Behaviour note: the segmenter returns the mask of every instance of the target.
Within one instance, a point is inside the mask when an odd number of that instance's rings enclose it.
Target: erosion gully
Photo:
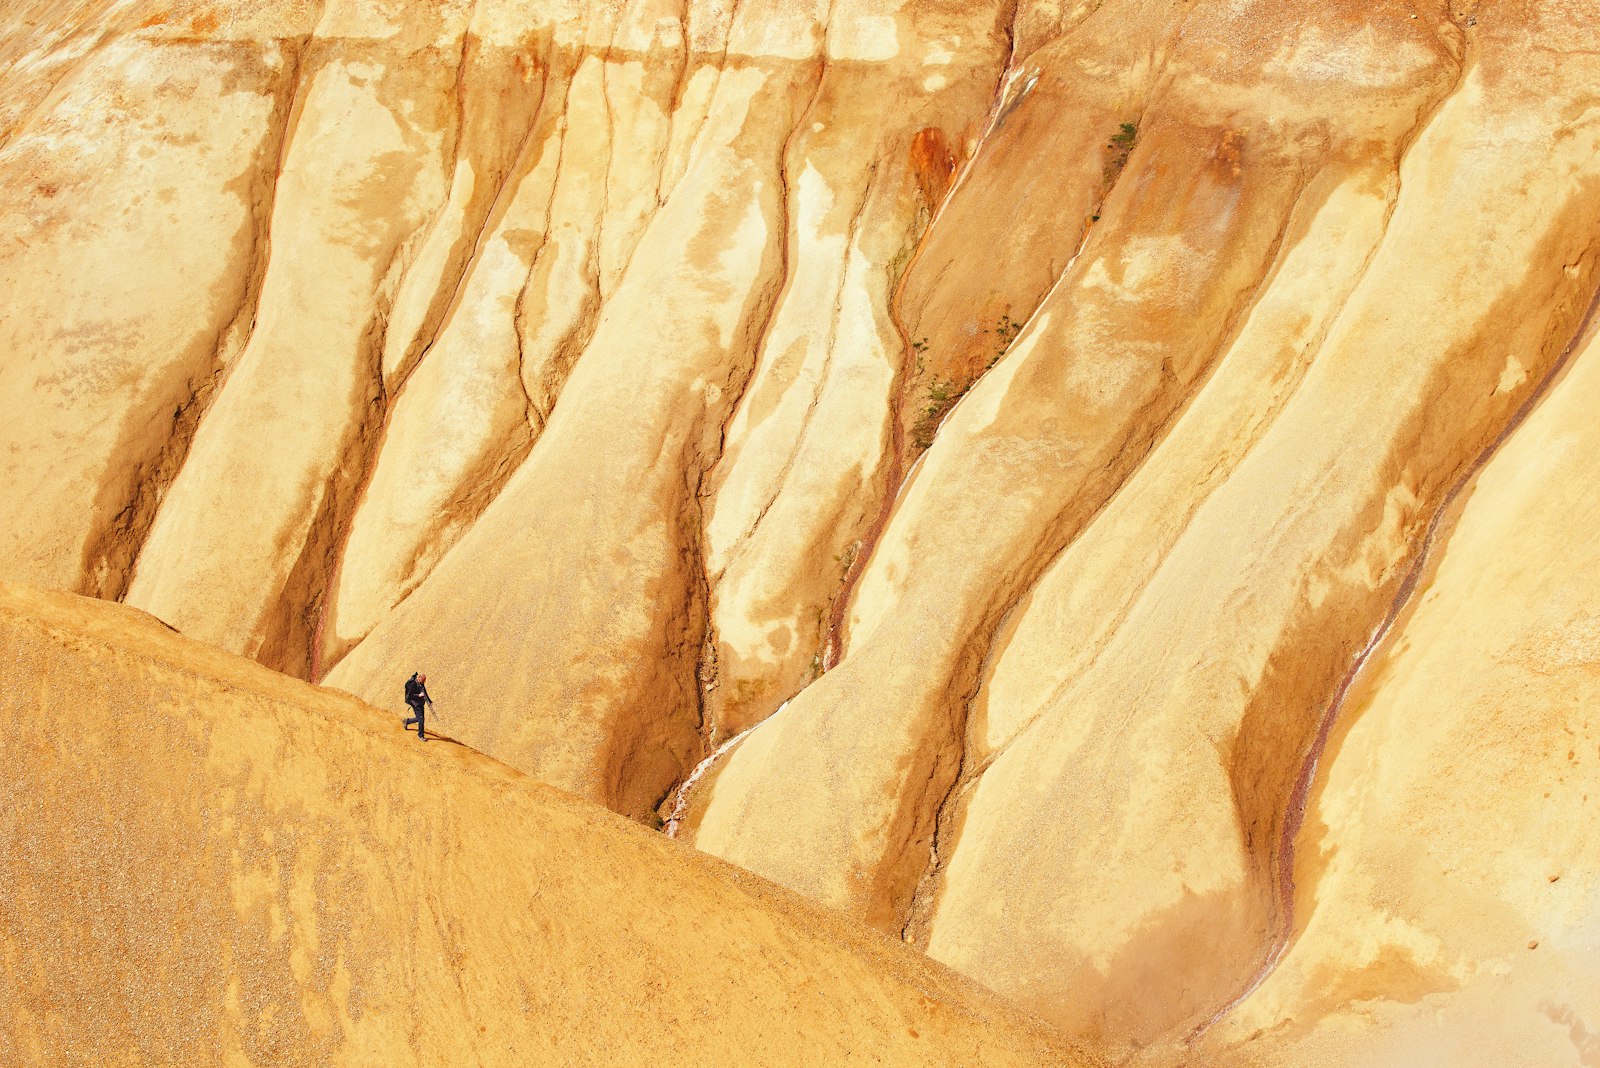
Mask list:
[[[1280,833],[1274,884],[1278,928],[1261,961],[1239,992],[1186,1035],[1185,1043],[1192,1045],[1261,986],[1285,956],[1294,936],[1295,843],[1303,823],[1311,789],[1332,731],[1349,697],[1374,654],[1384,647],[1397,621],[1404,615],[1429,570],[1437,537],[1463,491],[1473,483],[1511,435],[1521,427],[1565,371],[1574,355],[1593,335],[1600,306],[1600,288],[1596,289],[1568,344],[1494,438],[1484,446],[1444,496],[1425,529],[1417,555],[1383,617],[1353,661],[1324,710],[1290,792]]]
[[[854,592],[888,524],[908,471],[905,462],[906,444],[902,416],[912,382],[908,367],[914,349],[900,312],[905,286],[926,246],[928,236],[935,230],[947,207],[970,176],[989,139],[1004,118],[1016,73],[1015,5],[1007,21],[1008,55],[977,143],[922,232],[889,298],[889,317],[901,341],[902,360],[898,384],[890,395],[888,421],[891,440],[878,512],[864,534],[831,608],[824,633],[821,669],[826,672],[838,664],[847,636],[847,615]]]
[[[890,318],[899,336],[904,356],[897,387],[890,395],[888,418],[891,440],[878,512],[861,541],[832,606],[823,636],[822,671],[832,670],[842,654],[846,614],[854,590],[875,547],[884,532],[906,475],[904,434],[901,415],[911,380],[905,369],[912,347],[899,310],[906,280],[923,251],[927,237],[937,225],[945,209],[970,174],[988,138],[1004,118],[1008,96],[1015,77],[1016,43],[1014,24],[1016,9],[1014,5],[1006,22],[1009,49],[1006,64],[1000,76],[977,144],[921,233],[889,299]],[[676,838],[688,809],[695,785],[731,750],[760,725],[782,713],[791,702],[786,700],[771,715],[724,742],[703,759],[674,791],[672,811],[663,826],[664,834]]]

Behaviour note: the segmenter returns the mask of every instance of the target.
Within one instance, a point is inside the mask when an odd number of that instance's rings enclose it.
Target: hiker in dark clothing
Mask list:
[[[417,671],[406,681],[404,689],[405,700],[414,713],[413,717],[404,721],[404,726],[416,725],[418,737],[425,740],[424,729],[425,706],[431,706],[432,702],[425,686],[426,676]]]

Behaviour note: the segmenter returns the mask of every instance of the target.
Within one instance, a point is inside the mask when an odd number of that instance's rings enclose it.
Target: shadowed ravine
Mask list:
[[[1287,950],[1294,935],[1295,897],[1295,843],[1301,831],[1308,799],[1331,732],[1355,686],[1375,653],[1386,645],[1397,622],[1413,607],[1422,577],[1428,573],[1437,537],[1454,512],[1457,499],[1473,483],[1505,442],[1528,418],[1567,369],[1575,352],[1594,337],[1595,316],[1600,307],[1600,290],[1595,291],[1571,340],[1494,440],[1480,452],[1445,495],[1426,527],[1414,560],[1384,616],[1345,674],[1318,720],[1318,728],[1297,773],[1283,822],[1275,861],[1278,926],[1259,966],[1241,991],[1191,1032],[1185,1041],[1191,1045],[1266,981]]]

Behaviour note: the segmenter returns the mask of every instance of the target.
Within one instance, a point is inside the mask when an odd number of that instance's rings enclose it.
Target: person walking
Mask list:
[[[413,712],[413,716],[404,721],[404,726],[409,728],[412,724],[416,724],[418,738],[425,740],[424,725],[425,707],[433,705],[425,685],[427,677],[419,671],[414,673],[406,682],[404,687],[405,701]]]

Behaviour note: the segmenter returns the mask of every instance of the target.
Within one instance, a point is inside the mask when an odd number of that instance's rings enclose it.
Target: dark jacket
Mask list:
[[[419,706],[425,702],[431,705],[431,698],[428,694],[424,685],[418,679],[415,674],[405,682],[405,700],[408,705]]]

